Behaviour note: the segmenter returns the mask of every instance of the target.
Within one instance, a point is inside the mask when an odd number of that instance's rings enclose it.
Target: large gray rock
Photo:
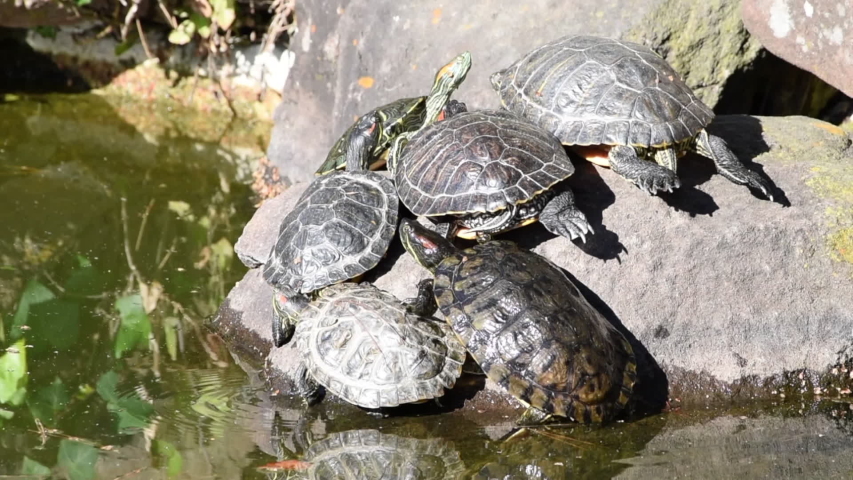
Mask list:
[[[750,32],[772,53],[800,67],[813,73],[849,96],[853,96],[853,4],[831,0],[744,0],[742,4],[743,21]]]
[[[735,0],[696,2],[689,0],[621,0],[602,2],[533,0],[521,3],[510,0],[483,2],[455,2],[428,5],[415,0],[353,0],[343,3],[326,0],[308,0],[297,3],[300,28],[290,44],[296,55],[281,105],[277,108],[268,157],[290,181],[308,181],[336,139],[360,114],[398,98],[427,94],[436,70],[464,49],[472,52],[473,67],[457,96],[474,108],[496,107],[499,103],[489,83],[490,74],[507,66],[534,47],[566,35],[581,33],[613,37],[625,36],[658,49],[713,108],[730,76],[750,64],[759,48],[743,28]]]
[[[580,247],[535,225],[506,235],[554,261],[574,276],[586,297],[613,323],[624,329],[641,355],[641,389],[651,402],[668,393],[683,400],[763,396],[818,386],[836,393],[850,387],[849,374],[832,366],[850,362],[853,343],[853,155],[850,136],[835,126],[803,117],[719,116],[709,129],[726,139],[740,157],[775,181],[777,204],[766,201],[716,175],[710,161],[691,155],[681,161],[682,188],[671,195],[649,196],[606,169],[578,161],[579,171],[569,180],[596,233]],[[254,269],[229,295],[215,322],[221,331],[227,331],[231,343],[264,355],[270,344],[271,292]],[[417,281],[429,275],[394,243],[387,257],[368,279],[402,299],[415,295]],[[246,233],[258,228],[257,223],[277,224],[304,188],[300,183],[271,201],[248,223]],[[277,389],[288,390],[296,356],[291,346],[275,350],[267,359],[267,370]],[[503,400],[496,405],[515,405],[486,381],[488,401]],[[258,251],[268,251],[275,235],[255,236],[256,242],[268,242]],[[238,242],[238,255],[247,256],[242,250],[250,242]]]

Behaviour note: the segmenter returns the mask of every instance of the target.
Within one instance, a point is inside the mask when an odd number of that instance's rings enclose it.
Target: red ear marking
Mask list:
[[[433,249],[437,248],[437,245],[433,242],[425,238],[420,238],[420,242],[425,248],[429,249]]]

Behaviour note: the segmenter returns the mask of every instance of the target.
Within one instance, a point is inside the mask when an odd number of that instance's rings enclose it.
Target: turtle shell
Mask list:
[[[339,171],[315,178],[283,221],[273,250],[264,267],[263,274],[266,281],[284,293],[309,293],[329,285],[353,278],[373,268],[385,254],[397,228],[399,203],[392,180],[377,173],[365,171]]]
[[[395,181],[400,199],[413,214],[428,216],[485,212],[493,212],[518,204],[525,203],[573,173],[574,168],[558,139],[525,120],[509,112],[484,110],[460,113],[421,129],[405,148],[395,174]]]
[[[313,378],[330,392],[353,404],[367,408],[389,407],[438,397],[455,384],[465,358],[465,350],[444,322],[424,318],[407,312],[405,306],[392,295],[369,284],[342,283],[323,290],[319,299],[315,301],[300,315],[295,334],[297,347],[304,357],[307,369]]]
[[[537,48],[506,69],[493,75],[492,80],[504,107],[521,115],[556,135],[566,145],[627,145],[643,147],[663,147],[692,138],[713,119],[714,113],[693,92],[667,62],[648,47],[631,42],[585,35],[578,35],[563,38]]]
[[[356,480],[389,479],[433,479],[440,480],[458,478],[464,473],[465,467],[458,452],[446,441],[438,438],[424,439],[407,438],[389,434],[383,434],[376,430],[353,430],[333,434],[319,442],[313,444],[306,452],[305,461],[311,464],[306,472],[309,479],[349,479]]]
[[[518,248],[514,243],[494,241],[466,249],[444,259],[436,271],[434,291],[439,307],[453,330],[488,377],[525,403],[548,413],[571,418],[584,423],[607,421],[623,407],[631,396],[636,375],[636,363],[632,348],[625,338],[586,301],[577,288],[560,269],[541,256]]]

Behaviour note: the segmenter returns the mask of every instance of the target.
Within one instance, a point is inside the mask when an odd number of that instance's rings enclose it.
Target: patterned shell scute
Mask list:
[[[582,35],[566,37],[537,48],[506,69],[495,75],[500,81],[498,93],[504,106],[552,132],[566,145],[629,145],[645,147],[670,145],[693,137],[713,119],[714,114],[693,92],[666,61],[649,48],[638,44],[612,39]]]
[[[321,441],[312,445],[306,453],[305,460],[311,464],[307,473],[310,479],[339,479],[356,480],[405,479],[411,478],[440,480],[458,478],[463,474],[465,467],[458,453],[449,442],[439,438],[424,439],[408,438],[382,433],[376,430],[351,430],[333,434]]]
[[[575,169],[557,138],[507,111],[474,111],[455,115],[446,120],[434,123],[419,132],[405,148],[394,178],[401,201],[415,214],[428,216],[497,211],[512,205],[526,202],[572,174]]]
[[[397,228],[399,201],[392,181],[375,172],[354,172],[338,171],[315,179],[303,194],[293,209],[282,222],[277,241],[263,271],[264,279],[276,288],[297,293],[308,293],[332,284],[355,277],[373,268],[385,254]]]
[[[584,423],[607,421],[626,404],[631,394],[636,374],[636,365],[633,351],[623,336],[590,305],[561,270],[539,255],[522,250],[510,242],[489,242],[465,250],[445,259],[436,270],[435,295],[441,310],[455,332],[488,377],[528,404],[552,414],[569,417]]]
[[[407,312],[404,305],[392,295],[368,284],[343,283],[329,287],[301,316],[295,334],[298,349],[304,355],[309,374],[332,393],[351,403],[367,408],[389,407],[442,396],[445,388],[452,388],[461,371],[465,356],[465,350],[444,322],[423,318]]]

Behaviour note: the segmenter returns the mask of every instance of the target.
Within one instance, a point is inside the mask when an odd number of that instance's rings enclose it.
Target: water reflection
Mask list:
[[[382,433],[374,428],[333,433],[321,441],[311,442],[300,461],[284,461],[260,467],[260,471],[271,472],[298,473],[298,478],[321,479],[450,479],[459,477],[465,469],[458,452],[449,441],[439,438],[417,439]]]

